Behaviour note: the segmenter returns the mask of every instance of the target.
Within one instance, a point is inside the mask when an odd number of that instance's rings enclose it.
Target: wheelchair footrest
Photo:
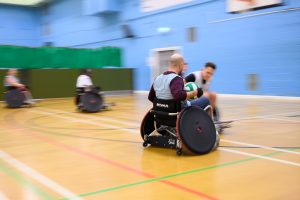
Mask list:
[[[168,148],[176,149],[177,145],[177,138],[168,136],[161,135],[163,136],[148,136],[147,138],[147,142],[152,145],[155,146],[161,147]]]

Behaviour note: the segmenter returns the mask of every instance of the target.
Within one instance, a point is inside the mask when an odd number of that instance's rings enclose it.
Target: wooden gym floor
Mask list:
[[[198,156],[177,156],[174,150],[149,147],[144,150],[139,132],[140,123],[144,115],[151,105],[144,94],[127,95],[106,97],[106,101],[118,103],[111,111],[88,114],[76,112],[72,98],[40,101],[34,108],[8,109],[1,101],[0,110],[0,200],[11,199],[15,200],[56,199],[141,199],[145,200],[162,199],[182,200],[201,199],[248,200],[261,199],[299,199],[300,195],[300,100],[255,99],[219,97],[219,106],[223,114],[223,120],[235,120],[232,127],[226,130],[221,139],[220,147],[215,151],[206,155]]]

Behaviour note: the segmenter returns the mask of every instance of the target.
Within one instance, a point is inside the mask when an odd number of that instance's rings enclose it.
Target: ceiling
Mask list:
[[[0,3],[5,4],[12,4],[16,5],[29,6],[34,6],[46,1],[48,0],[0,0]]]

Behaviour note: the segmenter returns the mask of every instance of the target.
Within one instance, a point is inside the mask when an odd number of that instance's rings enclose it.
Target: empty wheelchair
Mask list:
[[[25,98],[26,100],[24,93],[19,89],[13,89],[5,92],[4,97],[5,101],[7,105],[7,107],[12,108],[19,108],[26,104],[25,103]]]
[[[141,135],[144,141],[143,146],[147,147],[148,145],[162,147],[176,149],[177,156],[183,153],[188,154],[205,154],[217,148],[219,141],[219,136],[216,131],[215,126],[211,118],[207,113],[207,112],[200,108],[195,106],[188,107],[181,110],[181,103],[171,100],[154,99],[153,108],[147,112],[142,122],[140,130]]]

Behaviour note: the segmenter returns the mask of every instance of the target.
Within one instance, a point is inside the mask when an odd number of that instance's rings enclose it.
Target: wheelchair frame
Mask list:
[[[162,111],[165,109],[156,110],[155,107],[156,102],[154,102],[153,108],[148,111],[144,118],[142,122],[141,129],[141,135],[144,141],[142,146],[146,147],[149,145],[157,146],[159,147],[176,149],[176,154],[180,155],[184,152],[195,154],[202,154],[207,153],[217,147],[219,139],[214,126],[212,119],[205,113],[207,115],[206,119],[210,120],[207,126],[210,130],[214,132],[209,134],[216,134],[216,140],[213,147],[208,151],[207,150],[203,151],[194,151],[189,148],[189,146],[184,143],[186,139],[180,133],[180,126],[181,114],[189,111],[185,111],[190,107],[182,109],[181,108],[176,111],[178,112],[174,112]],[[167,119],[172,117],[176,122],[175,126],[171,126],[175,124],[170,124],[159,124],[161,120],[154,118],[161,117],[162,116]],[[208,106],[203,110],[208,111],[212,107]],[[165,105],[165,99],[164,102],[159,105]],[[193,105],[191,109],[197,109]],[[150,130],[150,133],[145,133]],[[151,124],[153,120],[153,127]]]

